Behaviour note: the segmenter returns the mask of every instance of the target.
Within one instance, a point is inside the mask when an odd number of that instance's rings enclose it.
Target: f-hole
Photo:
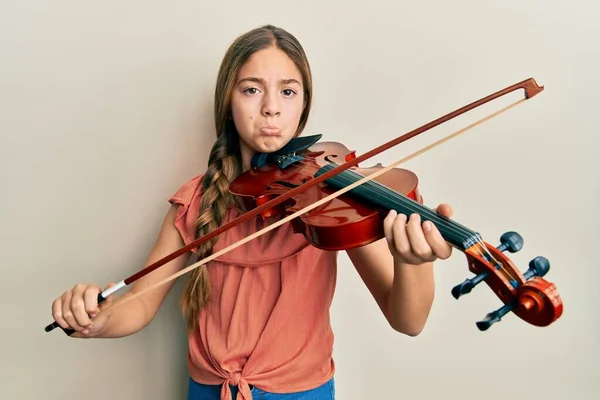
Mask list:
[[[336,155],[327,155],[325,158],[325,160],[331,163],[336,164],[338,163],[333,159],[336,159],[340,157]]]
[[[305,178],[301,180],[300,184],[295,184],[285,181],[275,181],[271,184],[267,186],[267,190],[272,190],[274,185],[280,185],[287,188],[293,189],[302,185],[310,180],[310,178]]]

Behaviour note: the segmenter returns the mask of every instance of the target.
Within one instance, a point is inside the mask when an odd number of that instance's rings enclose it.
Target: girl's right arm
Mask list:
[[[54,319],[62,328],[76,330],[70,337],[91,338],[115,338],[127,336],[136,333],[148,325],[152,321],[176,280],[172,280],[117,308],[106,315],[104,314],[92,320],[88,315],[94,316],[98,311],[108,307],[113,303],[113,294],[98,306],[97,295],[103,290],[97,285],[77,285],[55,300],[52,305],[52,312]],[[185,245],[174,224],[177,205],[172,205],[167,214],[156,242],[148,258],[146,265],[153,263],[181,248]],[[136,281],[129,292],[123,295],[123,299],[130,296],[175,273],[186,266],[190,256],[189,252],[169,262]],[[110,283],[107,287],[114,285]]]

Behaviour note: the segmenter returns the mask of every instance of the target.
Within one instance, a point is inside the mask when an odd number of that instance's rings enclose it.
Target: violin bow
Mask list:
[[[520,89],[524,89],[524,98],[519,100],[420,150],[361,179],[302,209],[207,257],[123,300],[118,300],[95,315],[97,317],[127,303],[143,294],[177,278],[263,234],[352,189],[370,180],[452,138],[476,126],[533,97],[544,90],[544,86],[538,85],[534,78],[528,78],[466,105],[400,136],[391,140],[320,175],[246,212],[238,217],[191,242],[187,245],[158,260],[98,294],[98,301],[99,305],[111,295],[130,285],[151,272],[191,250],[196,248],[201,244],[285,201],[299,193],[324,181],[374,156],[435,127],[489,102]],[[60,328],[69,336],[73,334],[75,330],[63,328],[55,321],[45,327],[45,332],[50,332],[56,328]]]

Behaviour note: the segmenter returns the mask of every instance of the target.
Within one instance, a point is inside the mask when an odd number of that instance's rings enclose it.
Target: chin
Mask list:
[[[283,136],[274,136],[268,137],[260,136],[255,142],[254,150],[258,152],[268,153],[277,151],[283,147],[287,142]]]

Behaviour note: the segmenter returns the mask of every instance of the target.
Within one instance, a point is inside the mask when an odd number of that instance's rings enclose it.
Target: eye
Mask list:
[[[256,94],[258,91],[258,89],[253,87],[251,87],[246,89],[242,92],[249,94]]]
[[[284,95],[289,96],[293,96],[291,95],[295,94],[295,91],[291,89],[284,89],[283,91]]]

